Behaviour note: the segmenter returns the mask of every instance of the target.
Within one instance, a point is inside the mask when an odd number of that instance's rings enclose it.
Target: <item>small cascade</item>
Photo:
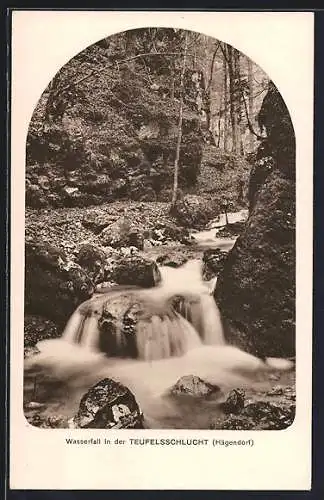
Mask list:
[[[83,327],[83,334],[80,341],[81,346],[83,346],[88,349],[95,352],[98,348],[99,340],[100,336],[100,332],[98,320],[98,314],[93,313],[85,319]]]
[[[202,279],[202,261],[197,259],[189,261],[179,268],[160,267],[162,279],[159,285],[150,289],[122,286],[116,286],[103,293],[96,294],[77,308],[68,321],[60,339],[43,340],[37,344],[40,352],[25,360],[25,386],[34,396],[37,377],[38,390],[43,390],[41,396],[52,404],[53,413],[72,415],[77,411],[81,398],[91,386],[104,378],[110,378],[127,386],[133,393],[151,427],[162,428],[209,428],[210,400],[196,404],[193,397],[190,402],[176,401],[169,390],[181,377],[191,375],[221,388],[222,392],[237,387],[250,387],[260,373],[276,370],[289,370],[291,365],[287,360],[267,359],[263,361],[234,347],[226,344],[224,337],[221,316],[213,295],[216,279],[207,282]],[[62,383],[63,389],[60,393],[60,384],[46,384],[53,381]],[[205,243],[206,234],[202,234],[202,243]],[[193,412],[195,412],[198,420],[194,421]]]
[[[41,352],[25,360],[25,388],[28,399],[35,391],[35,379],[39,397],[45,399],[53,414],[72,415],[77,412],[81,398],[92,385],[107,377],[123,384],[133,393],[151,428],[183,428],[187,425],[193,428],[208,428],[210,410],[217,411],[218,402],[208,402],[196,404],[193,397],[190,402],[174,398],[170,389],[181,377],[191,375],[221,388],[223,392],[236,387],[250,387],[257,379],[258,375],[278,366],[279,360],[272,360],[268,363],[225,343],[220,314],[212,294],[212,287],[201,279],[200,262],[191,262],[179,269],[166,269],[162,271],[163,281],[159,287],[145,290],[141,289],[112,288],[109,292],[95,296],[78,307],[69,320],[61,339],[43,340],[36,345]],[[288,369],[289,365],[280,363],[281,369]],[[60,384],[46,385],[51,379]]]
[[[80,335],[80,331],[82,330],[85,318],[86,317],[80,313],[79,308],[72,314],[66,326],[62,336],[64,340],[72,344],[77,343],[78,343],[78,339]]]
[[[94,349],[98,344],[98,338],[99,334],[98,329],[98,320],[102,312],[103,306],[107,299],[104,295],[94,295],[92,298],[83,303],[77,308],[68,321],[61,337],[66,341],[73,344],[75,343],[84,345]]]
[[[223,329],[220,313],[218,308],[212,295],[206,294],[201,297],[201,316],[203,319],[203,343],[209,345],[220,345],[225,344]]]
[[[203,343],[210,345],[221,345],[225,343],[221,318],[219,310],[212,294],[215,287],[216,282],[215,278],[208,282],[202,281],[202,265],[199,259],[190,261],[180,268],[176,269],[162,268],[161,272],[162,276],[162,291],[175,294],[179,300],[174,302],[174,306],[179,313],[191,324],[199,334]]]
[[[69,320],[63,333],[63,340],[76,344],[93,352],[103,352],[110,356],[138,358],[147,362],[182,355],[201,344],[216,345],[224,344],[222,325],[219,311],[212,295],[210,284],[201,279],[201,261],[193,259],[178,269],[161,267],[162,281],[160,286],[150,290],[113,288],[109,292],[95,296],[79,306]]]
[[[201,345],[201,340],[197,332],[189,322],[179,314],[175,312],[174,317],[167,316],[161,317],[156,315],[151,317],[150,321],[139,321],[137,325],[137,333],[136,337],[137,341],[138,358],[147,361],[159,360],[175,356],[181,356],[189,350]]]

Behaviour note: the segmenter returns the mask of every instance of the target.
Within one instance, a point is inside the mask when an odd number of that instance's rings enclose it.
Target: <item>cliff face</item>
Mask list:
[[[250,184],[250,213],[245,231],[238,239],[227,260],[223,271],[219,277],[215,295],[224,319],[227,340],[258,356],[293,356],[295,352],[295,177],[295,143],[293,127],[287,110],[279,93],[271,87],[262,106],[259,118],[267,136],[259,148],[255,164],[251,171]]]
[[[203,35],[165,28],[143,28],[113,35],[89,47],[74,57],[60,69],[43,93],[34,111],[29,128],[26,147],[26,204],[30,208],[85,207],[123,199],[150,202],[155,200],[170,202],[178,137],[180,104],[182,100],[182,133],[179,160],[179,193],[205,195],[211,200],[227,201],[241,209],[243,192],[249,167],[241,153],[251,151],[251,142],[243,112],[240,130],[242,151],[233,155],[232,151],[232,132],[229,126],[229,109],[223,109],[225,67],[221,51],[215,51],[215,41]],[[247,90],[244,85],[248,62],[246,57],[241,54],[242,86]],[[260,81],[266,75],[254,64],[254,71]],[[187,35],[189,39],[188,58],[184,64],[184,51]],[[264,91],[262,82],[253,89],[257,95]],[[259,97],[255,97],[254,110],[260,107]],[[185,66],[182,85],[181,73]]]
[[[87,48],[88,54],[81,53],[63,67],[42,95],[31,120],[27,140],[26,197],[27,206],[35,208],[43,207],[84,206],[125,198],[144,201],[154,201],[163,196],[163,190],[172,185],[179,116],[179,97],[163,93],[163,77],[154,74],[154,84],[142,79],[139,69],[129,66],[117,67],[108,59],[105,51],[97,45]],[[194,83],[189,78],[185,88],[186,96],[183,109],[182,140],[179,160],[180,188],[187,188],[195,184],[201,163],[203,142],[196,105],[187,97],[195,90]],[[77,80],[77,85],[72,84],[73,80]]]

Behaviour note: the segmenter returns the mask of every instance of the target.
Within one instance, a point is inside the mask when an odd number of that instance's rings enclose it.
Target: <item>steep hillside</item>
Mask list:
[[[125,198],[144,201],[154,201],[163,189],[171,186],[177,138],[179,98],[161,94],[162,77],[158,77],[159,84],[144,77],[128,66],[117,67],[112,64],[104,49],[96,44],[69,62],[55,78],[40,100],[31,121],[27,144],[27,175],[26,182],[27,204],[32,207],[84,206]],[[195,183],[201,162],[202,150],[202,139],[197,113],[186,102],[183,109],[182,142],[179,162],[180,168],[180,186],[185,188]],[[71,75],[77,72],[85,79],[76,86],[70,83]],[[79,59],[83,53],[82,64]]]
[[[70,60],[53,79],[41,97],[31,120],[27,139],[26,202],[30,208],[53,207],[81,207],[124,199],[140,201],[170,201],[179,129],[182,133],[179,160],[179,193],[203,194],[213,193],[214,198],[233,203],[233,208],[244,206],[242,191],[249,167],[241,154],[226,152],[232,149],[231,130],[229,126],[229,104],[222,97],[223,74],[215,62],[222,54],[207,37],[208,45],[204,36],[171,29],[143,29],[119,34],[94,44]],[[253,135],[246,138],[248,129],[242,103],[236,94],[241,140],[241,148],[249,151]],[[241,54],[241,74],[242,96],[246,89],[245,60]],[[264,87],[260,82],[256,94],[252,122]],[[183,60],[185,36],[189,36],[188,61]],[[181,68],[185,68],[182,89],[181,84]],[[179,128],[180,107],[182,112],[182,122]],[[259,79],[260,69],[255,70]],[[206,81],[207,75],[215,75]]]

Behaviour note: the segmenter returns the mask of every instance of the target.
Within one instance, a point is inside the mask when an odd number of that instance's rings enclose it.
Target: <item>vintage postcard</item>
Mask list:
[[[11,489],[117,489],[308,490],[311,486],[312,327],[313,94],[313,13],[285,12],[206,12],[12,11],[11,185],[10,480]]]

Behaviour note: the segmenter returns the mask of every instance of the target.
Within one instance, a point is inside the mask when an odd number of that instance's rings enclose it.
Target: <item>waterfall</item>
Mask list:
[[[206,294],[201,297],[201,315],[203,319],[204,336],[203,338],[204,344],[213,345],[221,345],[225,343],[222,324],[220,313],[214,299],[210,294]]]
[[[55,416],[59,408],[60,414],[73,415],[77,410],[82,396],[94,384],[107,377],[123,384],[131,390],[140,406],[150,427],[159,428],[177,427],[208,428],[209,402],[195,404],[193,399],[189,406],[174,399],[169,389],[182,377],[190,375],[197,376],[206,382],[218,386],[223,391],[236,387],[249,387],[258,374],[273,368],[289,369],[289,365],[275,360],[265,362],[232,346],[225,344],[220,314],[212,294],[212,287],[201,279],[201,262],[191,261],[180,269],[161,268],[162,282],[159,286],[151,289],[143,289],[116,287],[103,294],[96,295],[79,306],[69,319],[61,339],[44,340],[38,343],[39,353],[25,360],[25,391],[34,391],[35,376],[45,393],[48,405]],[[65,389],[60,393],[60,385],[46,389],[46,381],[59,381]]]
[[[193,259],[178,269],[161,267],[162,284],[152,289],[145,290],[133,288],[129,289],[113,288],[107,293],[96,295],[79,306],[70,318],[62,335],[63,339],[70,343],[75,343],[93,352],[102,351],[111,356],[129,357],[129,353],[132,351],[132,357],[147,361],[157,360],[185,354],[189,350],[202,344],[215,345],[224,345],[222,325],[219,311],[212,295],[209,284],[203,281],[201,275],[201,261]],[[125,317],[131,312],[135,315],[134,340],[125,326]]]
[[[175,306],[179,313],[190,322],[199,334],[203,343],[210,345],[222,345],[225,343],[221,318],[219,310],[212,294],[216,283],[215,278],[208,282],[202,281],[202,264],[200,260],[196,259],[188,262],[180,268],[176,269],[161,267],[162,281],[161,290],[165,293],[173,294],[180,298],[179,304]]]

